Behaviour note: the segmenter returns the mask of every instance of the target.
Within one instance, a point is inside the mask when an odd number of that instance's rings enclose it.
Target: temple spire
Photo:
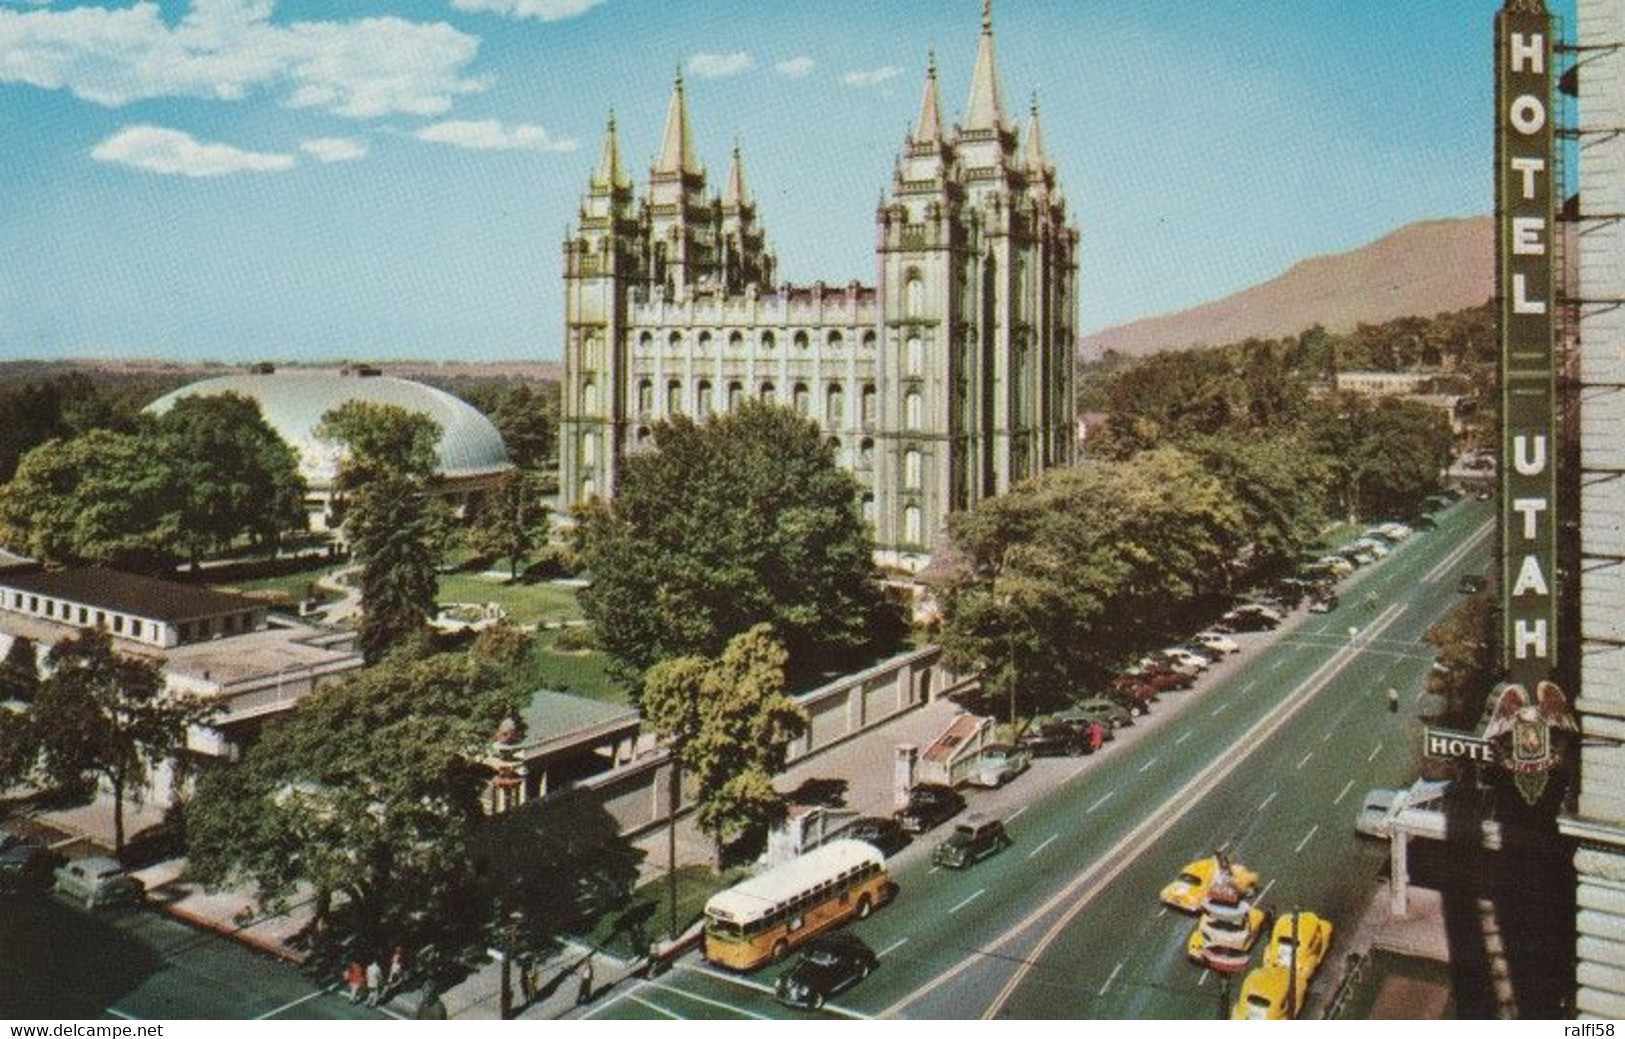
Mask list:
[[[991,0],[984,0],[981,38],[964,123],[965,130],[993,130],[1005,128],[1006,124],[993,43]]]
[[[749,199],[746,189],[740,147],[736,138],[732,149],[726,187],[722,202],[726,208],[737,208],[748,204]]]
[[[927,81],[917,122],[912,137],[914,143],[940,143],[942,138],[942,121],[939,96],[936,58],[933,50],[929,56]]]
[[[600,162],[593,178],[594,186],[606,188],[620,188],[629,187],[630,183],[621,167],[615,117],[612,109],[609,115]]]
[[[679,66],[676,75],[673,93],[669,104],[661,153],[654,168],[655,173],[696,173],[700,172],[694,156],[684,94],[682,72]]]
[[[1042,171],[1048,168],[1048,161],[1043,142],[1037,95],[1035,91],[1031,98],[1030,119],[1025,144],[1024,164],[1031,170]]]

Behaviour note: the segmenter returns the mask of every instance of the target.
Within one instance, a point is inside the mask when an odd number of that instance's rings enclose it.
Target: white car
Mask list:
[[[1170,647],[1160,651],[1160,655],[1177,669],[1188,667],[1194,668],[1196,672],[1206,671],[1212,662],[1199,654],[1192,652],[1181,647]]]
[[[1386,536],[1396,541],[1402,542],[1410,537],[1413,532],[1412,528],[1405,524],[1396,522],[1389,522],[1381,525],[1378,529]]]
[[[1218,632],[1204,631],[1196,635],[1194,639],[1198,644],[1218,651],[1225,654],[1233,654],[1240,651],[1240,644],[1228,636]]]
[[[1355,568],[1350,561],[1340,556],[1331,555],[1317,560],[1315,565],[1329,569],[1337,578],[1346,577],[1353,573]]]
[[[1392,550],[1390,546],[1379,539],[1373,538],[1363,538],[1355,542],[1356,547],[1365,549],[1380,559],[1389,555]]]

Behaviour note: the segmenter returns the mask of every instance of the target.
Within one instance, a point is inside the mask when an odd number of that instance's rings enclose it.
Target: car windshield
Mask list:
[[[1234,920],[1215,918],[1210,918],[1207,925],[1209,929],[1218,932],[1231,932],[1238,933],[1246,931],[1245,919],[1238,919]]]
[[[1193,886],[1200,886],[1202,882],[1201,878],[1194,873],[1188,871],[1182,873],[1177,880],[1182,883]]]
[[[804,957],[805,962],[811,963],[820,966],[833,966],[838,964],[841,958],[835,951],[825,948],[817,947],[808,950]]]

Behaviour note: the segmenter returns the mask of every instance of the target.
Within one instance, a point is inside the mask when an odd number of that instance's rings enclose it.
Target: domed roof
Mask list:
[[[147,406],[147,411],[162,415],[181,397],[234,393],[256,400],[266,421],[299,454],[301,474],[313,489],[332,488],[342,452],[338,445],[317,438],[316,429],[324,414],[352,400],[396,406],[431,417],[441,427],[438,474],[447,478],[479,476],[512,468],[506,449],[497,428],[475,408],[450,394],[418,382],[390,376],[345,374],[332,370],[303,370],[299,371],[235,374],[201,380],[167,394]]]

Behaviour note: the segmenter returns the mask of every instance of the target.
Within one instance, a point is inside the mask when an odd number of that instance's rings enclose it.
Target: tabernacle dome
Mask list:
[[[489,489],[513,467],[501,437],[494,425],[474,407],[444,391],[410,380],[378,374],[375,368],[277,371],[267,369],[200,380],[160,397],[145,409],[160,415],[182,397],[234,393],[256,400],[266,421],[298,454],[300,472],[309,486],[313,528],[326,528],[342,447],[318,438],[316,429],[325,414],[352,400],[395,406],[431,417],[441,428],[438,471],[447,494],[460,505],[466,505],[469,497]]]

